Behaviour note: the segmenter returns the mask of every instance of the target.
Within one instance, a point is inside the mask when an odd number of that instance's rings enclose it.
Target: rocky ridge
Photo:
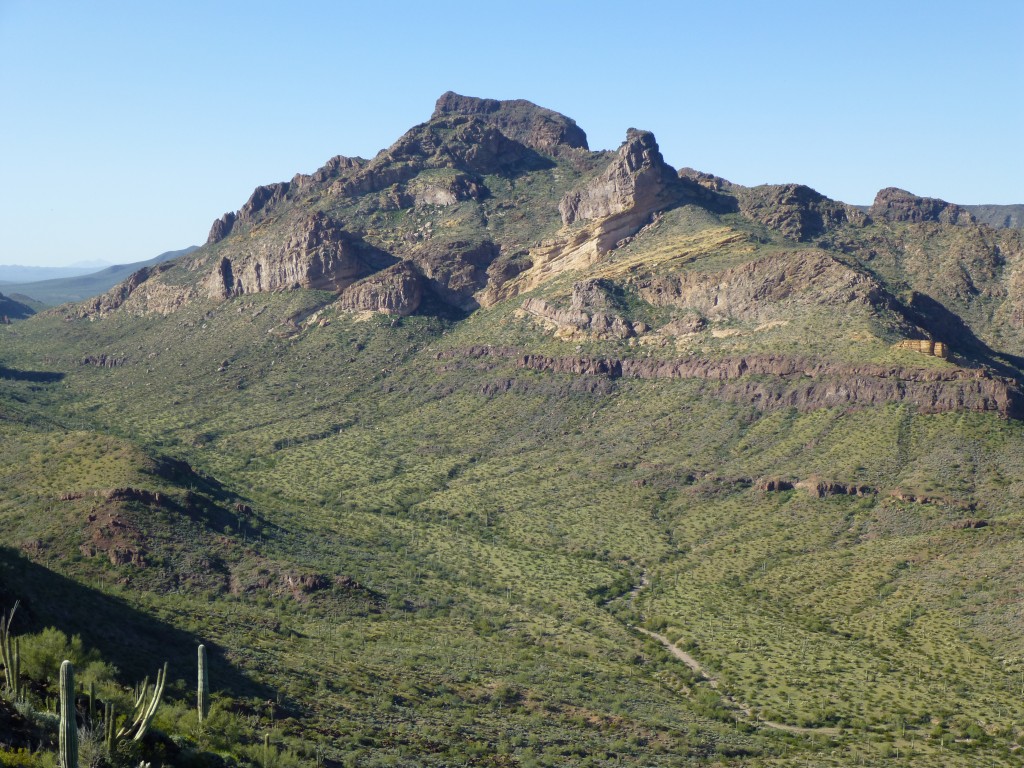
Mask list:
[[[439,98],[429,121],[415,126],[371,160],[335,156],[313,173],[256,188],[244,205],[214,221],[206,248],[179,260],[142,269],[102,296],[62,312],[67,317],[100,317],[114,311],[169,314],[192,302],[225,302],[247,294],[307,289],[331,292],[325,304],[340,312],[404,315],[435,311],[455,317],[516,298],[518,311],[562,339],[632,343],[654,330],[663,337],[695,335],[712,323],[786,324],[796,311],[806,318],[855,311],[863,328],[876,327],[883,340],[913,339],[897,347],[947,357],[948,343],[979,365],[1009,370],[1013,366],[993,363],[994,322],[1017,328],[1024,322],[1024,243],[1019,230],[994,230],[978,222],[966,207],[892,188],[882,189],[867,209],[832,200],[804,185],[787,184],[744,187],[708,173],[668,166],[652,133],[631,128],[616,152],[590,152],[584,132],[570,118],[527,102],[480,99],[448,92]],[[950,382],[913,380],[900,389],[874,371],[847,372],[854,376],[846,390],[784,393],[747,381],[730,395],[751,400],[839,403],[908,398],[924,407],[946,408],[963,399],[967,408],[1012,412],[1008,397],[969,377],[956,379],[963,393],[952,392]],[[666,308],[674,317],[654,329],[621,303],[624,288],[651,318]],[[564,275],[573,275],[572,294],[540,289]],[[700,239],[703,226],[720,233],[686,256],[689,240]],[[642,363],[622,359],[623,375],[647,375]],[[1024,353],[1024,343],[1011,342],[1009,353]]]
[[[1021,418],[1024,414],[1024,398],[1016,382],[981,369],[913,369],[874,365],[846,365],[787,356],[761,355],[716,359],[693,357],[675,360],[562,357],[532,354],[509,348],[483,346],[442,353],[437,359],[475,359],[491,357],[514,360],[519,368],[548,373],[633,379],[699,379],[718,384],[711,394],[719,398],[749,404],[763,410],[790,407],[805,411],[823,407],[874,406],[895,402],[906,402],[927,413],[962,411],[991,412],[1006,418]]]

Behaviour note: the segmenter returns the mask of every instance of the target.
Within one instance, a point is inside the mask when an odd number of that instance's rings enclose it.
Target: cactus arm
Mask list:
[[[151,700],[145,711],[144,717],[134,738],[136,742],[143,738],[156,711],[163,693],[168,669],[168,664],[165,662],[164,666],[157,676]]]

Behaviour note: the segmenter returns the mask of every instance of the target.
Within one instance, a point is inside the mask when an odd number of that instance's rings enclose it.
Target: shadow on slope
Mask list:
[[[1018,357],[994,350],[978,337],[961,317],[930,296],[915,291],[907,305],[910,319],[933,334],[939,340],[947,339],[955,340],[955,351],[988,367],[999,374],[1024,384],[1024,358]]]
[[[96,647],[105,659],[119,668],[124,680],[139,679],[151,675],[164,661],[168,661],[170,678],[190,680],[194,677],[197,647],[201,641],[206,644],[212,667],[217,670],[215,688],[229,691],[232,696],[253,696],[265,699],[272,698],[273,690],[248,678],[225,658],[223,650],[205,639],[141,612],[119,599],[84,586],[31,561],[11,547],[0,546],[0,606],[9,607],[17,600],[21,601],[14,630],[19,634],[38,631],[47,626],[55,626],[69,635],[79,634],[87,646]]]

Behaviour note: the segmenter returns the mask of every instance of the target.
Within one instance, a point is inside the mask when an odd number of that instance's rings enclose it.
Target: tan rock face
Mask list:
[[[408,262],[401,262],[395,265],[351,285],[343,291],[336,304],[339,309],[350,312],[369,311],[403,316],[411,314],[419,307],[423,296],[423,278]]]
[[[677,178],[673,170],[665,163],[652,133],[630,129],[626,141],[618,151],[618,155],[601,176],[589,185],[566,195],[558,206],[564,225],[570,225],[579,220],[597,220],[635,209],[642,217],[662,208],[673,199]]]
[[[913,351],[922,354],[937,357],[944,359],[948,359],[948,349],[944,343],[930,340],[911,340],[907,339],[899,342],[894,346],[898,349]]]
[[[350,237],[322,213],[316,212],[297,221],[292,227],[287,239],[256,239],[247,250],[236,249],[234,256],[222,258],[204,283],[206,295],[219,299],[248,293],[265,292],[298,287],[328,290],[340,290],[369,272]]]

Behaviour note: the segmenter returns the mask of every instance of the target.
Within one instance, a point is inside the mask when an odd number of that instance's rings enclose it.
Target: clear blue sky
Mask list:
[[[212,219],[243,204],[255,186],[310,172],[334,154],[371,156],[430,115],[435,99],[446,90],[497,98],[525,98],[571,116],[587,131],[592,148],[616,148],[630,126],[653,130],[669,163],[709,171],[743,184],[802,182],[845,202],[869,203],[880,187],[893,186],[962,203],[1024,203],[1024,1],[987,2],[722,0],[629,2],[301,2],[140,2],[0,0],[0,263],[55,265],[89,258],[125,263],[204,241]]]

